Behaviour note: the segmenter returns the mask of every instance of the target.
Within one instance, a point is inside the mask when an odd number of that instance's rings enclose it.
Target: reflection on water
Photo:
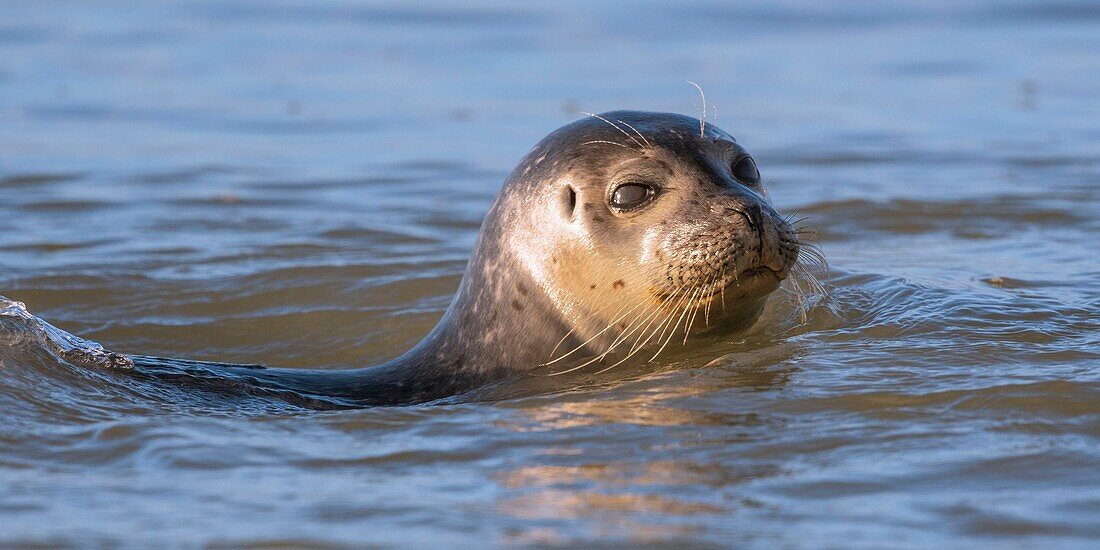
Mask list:
[[[293,367],[338,368],[381,362],[411,347],[435,323],[457,285],[481,219],[513,164],[543,135],[585,112],[625,108],[697,113],[699,100],[688,80],[703,84],[712,116],[755,156],[779,212],[807,218],[830,261],[829,301],[811,301],[803,319],[795,287],[778,294],[750,333],[667,350],[658,363],[635,369],[532,378],[436,406],[316,412],[260,396],[236,399],[122,377],[104,368],[117,358],[83,348],[5,304],[0,333],[0,545],[356,546],[360,545],[664,543],[697,546],[1092,546],[1100,536],[1100,269],[1094,247],[1100,221],[1100,19],[1091,3],[970,1],[945,4],[652,3],[417,3],[400,6],[332,0],[319,2],[53,3],[6,4],[0,13],[0,292],[62,329],[124,352]]]

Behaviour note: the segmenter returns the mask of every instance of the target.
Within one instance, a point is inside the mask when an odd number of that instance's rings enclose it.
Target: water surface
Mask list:
[[[363,366],[397,356],[432,328],[456,287],[482,217],[513,164],[542,136],[586,112],[628,108],[697,114],[700,102],[688,79],[702,83],[718,122],[755,155],[779,211],[808,217],[830,262],[829,297],[800,317],[791,294],[778,293],[761,324],[742,337],[674,350],[642,369],[610,373],[535,392],[494,391],[475,401],[318,413],[261,397],[231,401],[134,379],[58,357],[11,305],[0,327],[0,545],[48,544],[271,546],[588,543],[789,546],[1091,546],[1100,538],[1100,128],[1100,6],[1094,3],[973,2],[896,5],[690,2],[673,7],[632,3],[426,3],[399,6],[352,2],[10,3],[0,8],[0,292],[58,327],[119,352],[323,369]]]

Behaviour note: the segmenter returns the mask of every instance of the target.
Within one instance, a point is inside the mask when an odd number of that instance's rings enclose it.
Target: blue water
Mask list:
[[[125,353],[313,368],[358,367],[395,357],[433,327],[458,284],[482,217],[513,164],[545,134],[589,112],[624,109],[701,113],[694,80],[704,88],[710,117],[755,156],[777,210],[807,216],[829,261],[828,298],[813,302],[803,321],[789,292],[777,294],[760,324],[744,336],[671,351],[651,366],[537,392],[500,393],[475,402],[320,413],[258,398],[222,401],[170,386],[145,384],[59,356],[17,307],[0,316],[0,546],[363,546],[660,545],[790,547],[1093,547],[1100,538],[1100,108],[1100,4],[1027,2],[813,3],[788,2],[424,3],[283,2],[75,3],[43,1],[0,5],[0,292],[61,329]]]

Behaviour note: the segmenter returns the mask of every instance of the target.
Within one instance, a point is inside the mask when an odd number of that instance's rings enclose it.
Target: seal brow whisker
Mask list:
[[[705,137],[706,113],[706,100],[705,95],[700,85],[692,81],[687,81],[692,85],[698,90],[702,99],[701,117],[700,124],[700,137]]]
[[[640,147],[646,147],[633,136],[609,120],[597,114],[588,112],[582,112],[582,113],[592,117],[594,117],[610,125],[633,141]]]
[[[626,122],[618,119],[615,121],[624,125],[634,131],[645,143],[648,148],[653,149],[652,145],[644,135],[633,126]]]
[[[591,140],[593,141],[588,141],[581,144],[582,145],[595,144],[599,143],[600,144],[609,144],[614,145],[628,149],[633,151],[633,148],[623,144],[615,142],[604,140]]]

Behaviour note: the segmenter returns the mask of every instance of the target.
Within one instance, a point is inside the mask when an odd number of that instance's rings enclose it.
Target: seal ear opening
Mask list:
[[[575,190],[571,185],[566,185],[564,191],[564,213],[566,218],[571,221],[575,210],[577,199]]]

